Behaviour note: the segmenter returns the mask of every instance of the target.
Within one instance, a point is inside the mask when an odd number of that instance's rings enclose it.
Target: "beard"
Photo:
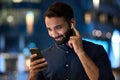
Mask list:
[[[73,30],[72,29],[68,29],[63,35],[59,35],[58,37],[53,38],[58,45],[61,45],[67,43],[71,35],[72,37],[73,33]],[[62,40],[57,41],[54,39],[59,39],[57,38],[62,38]]]

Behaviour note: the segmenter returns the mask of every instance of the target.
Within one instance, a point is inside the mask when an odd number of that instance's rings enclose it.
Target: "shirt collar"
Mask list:
[[[62,49],[67,50],[71,49],[68,45],[64,44],[58,45],[57,43],[56,46]]]

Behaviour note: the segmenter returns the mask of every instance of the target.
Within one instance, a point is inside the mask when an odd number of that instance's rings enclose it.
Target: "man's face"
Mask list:
[[[60,45],[66,43],[69,39],[72,34],[72,30],[66,21],[62,18],[57,17],[53,17],[49,18],[50,17],[45,17],[45,23],[48,30],[49,36],[53,38],[58,45]]]

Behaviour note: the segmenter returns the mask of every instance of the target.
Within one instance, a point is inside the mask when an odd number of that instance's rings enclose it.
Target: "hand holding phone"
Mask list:
[[[42,69],[43,67],[43,69],[47,67],[47,64],[45,59],[44,59],[42,54],[38,48],[30,48],[30,51],[32,55],[34,54],[38,54],[35,56],[30,58],[33,60],[31,60],[34,64],[34,60],[38,60],[37,61],[34,66],[38,64],[41,64],[41,66],[39,66],[39,69]]]
[[[30,75],[29,76],[34,78],[32,79],[34,79],[38,78],[36,77],[38,74],[38,73],[47,69],[47,60],[46,62],[45,57],[44,59],[39,49],[37,48],[30,48],[30,51],[32,55],[30,57]],[[33,55],[33,54],[37,54],[38,55]]]

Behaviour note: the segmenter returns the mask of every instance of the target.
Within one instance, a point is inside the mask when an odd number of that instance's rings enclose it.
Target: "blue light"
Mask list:
[[[82,39],[88,41],[89,41],[99,45],[102,45],[107,53],[108,53],[108,42],[107,41],[97,40],[85,38]]]
[[[4,56],[0,54],[0,72],[4,73],[6,71],[6,67],[5,60]]]
[[[113,68],[118,68],[120,65],[120,34],[118,30],[115,30],[113,33],[111,41],[110,57],[111,65]]]

